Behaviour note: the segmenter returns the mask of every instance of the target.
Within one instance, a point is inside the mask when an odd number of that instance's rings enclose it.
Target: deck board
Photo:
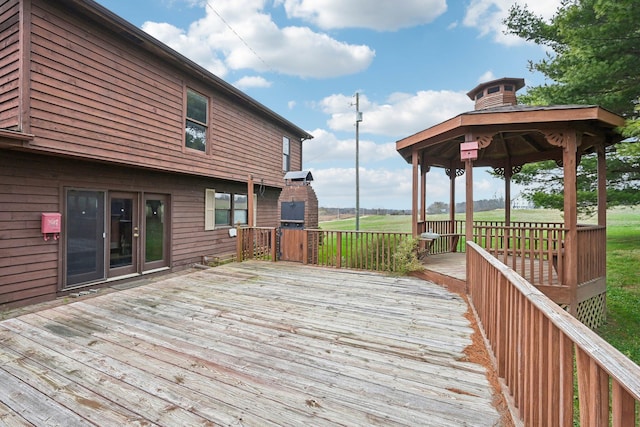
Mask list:
[[[392,425],[403,426],[500,425],[500,415],[492,405],[493,393],[482,366],[465,361],[464,350],[471,342],[472,329],[464,315],[468,307],[461,298],[438,286],[416,278],[386,276],[382,274],[302,266],[288,263],[244,262],[199,271],[26,314],[0,322],[0,423],[23,425],[232,425],[242,426],[297,425]]]

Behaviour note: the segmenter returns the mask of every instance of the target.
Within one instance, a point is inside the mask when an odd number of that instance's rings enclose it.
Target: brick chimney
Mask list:
[[[513,105],[517,104],[516,92],[520,89],[525,86],[525,81],[521,78],[508,78],[504,78],[482,83],[467,93],[468,97],[475,101],[475,110],[480,110],[495,107]]]

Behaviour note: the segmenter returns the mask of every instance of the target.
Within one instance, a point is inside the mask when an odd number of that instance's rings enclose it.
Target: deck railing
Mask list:
[[[518,417],[528,426],[574,426],[574,417],[582,427],[610,425],[617,426],[639,426],[637,411],[640,400],[640,368],[593,332],[559,307],[524,279],[476,244],[469,242],[467,246],[469,267],[467,281],[471,303],[479,319],[490,348],[494,354],[498,374],[518,413]],[[574,379],[578,390],[574,392]]]
[[[362,231],[336,231],[313,229],[315,230],[307,230],[309,243],[307,263],[316,265],[343,268],[361,269],[379,271],[396,271],[396,259],[394,255],[401,242],[411,238],[411,233],[378,232]]]
[[[302,251],[301,261],[305,264],[341,268],[363,269],[378,271],[396,271],[397,261],[394,255],[402,242],[412,237],[410,233],[355,231],[336,231],[312,229],[298,230],[307,235],[301,240],[308,244]],[[278,257],[277,250],[277,228],[238,227],[237,261],[249,259],[268,260],[276,261]]]
[[[237,234],[236,259],[240,261],[248,259],[265,260],[277,261],[276,244],[276,228],[270,227],[237,227]]]

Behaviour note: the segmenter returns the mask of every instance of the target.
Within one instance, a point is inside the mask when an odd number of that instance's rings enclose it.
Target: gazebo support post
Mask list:
[[[455,180],[457,175],[455,166],[452,165],[449,170],[450,187],[449,214],[449,219],[450,223],[448,233],[452,234],[456,233],[455,220]]]
[[[466,188],[465,197],[466,195],[466,204],[465,209],[466,213],[465,220],[465,242],[473,242],[473,212],[474,208],[473,203],[473,165],[472,160],[468,159],[465,162]],[[471,271],[470,273],[471,264],[469,261],[469,256],[470,252],[466,250],[466,277],[471,277]],[[467,287],[466,291],[468,294],[468,285],[464,285]]]
[[[412,198],[412,233],[413,237],[417,237],[419,233],[418,230],[418,204],[419,184],[418,157],[418,151],[413,149],[412,156]]]
[[[505,187],[505,224],[507,227],[510,226],[511,218],[511,188],[512,168],[511,161],[508,156],[505,163],[504,173]]]
[[[606,172],[606,157],[604,144],[597,147],[597,160],[598,180],[597,184],[598,194],[597,198],[598,202],[598,225],[602,226],[606,226],[607,220],[607,205]]]
[[[566,230],[564,245],[564,285],[569,287],[570,293],[570,312],[573,316],[577,316],[577,272],[578,268],[577,255],[577,182],[576,174],[577,160],[577,149],[580,144],[581,134],[574,130],[568,130],[564,132],[563,155],[564,191],[564,226]]]
[[[425,166],[424,157],[420,158],[420,172],[421,176],[420,189],[420,221],[426,221],[426,209],[427,205],[426,198],[426,176],[430,169],[428,166]]]

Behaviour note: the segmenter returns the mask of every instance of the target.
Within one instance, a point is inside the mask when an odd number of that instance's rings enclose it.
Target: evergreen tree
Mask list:
[[[523,102],[534,105],[569,104],[599,105],[626,118],[628,124],[620,131],[632,140],[610,148],[607,153],[608,206],[640,204],[640,145],[635,142],[640,136],[640,122],[638,115],[640,92],[640,2],[636,0],[564,0],[552,19],[547,21],[533,14],[526,6],[513,5],[505,22],[509,32],[522,38],[551,48],[546,58],[538,62],[530,62],[530,70],[540,72],[550,79],[550,83],[528,89],[528,93],[519,99]],[[538,206],[562,209],[562,175],[552,161],[525,166],[520,173],[514,176],[514,182],[530,185],[526,193]],[[587,212],[595,202],[595,159],[591,156],[584,156],[578,170],[579,209]]]

